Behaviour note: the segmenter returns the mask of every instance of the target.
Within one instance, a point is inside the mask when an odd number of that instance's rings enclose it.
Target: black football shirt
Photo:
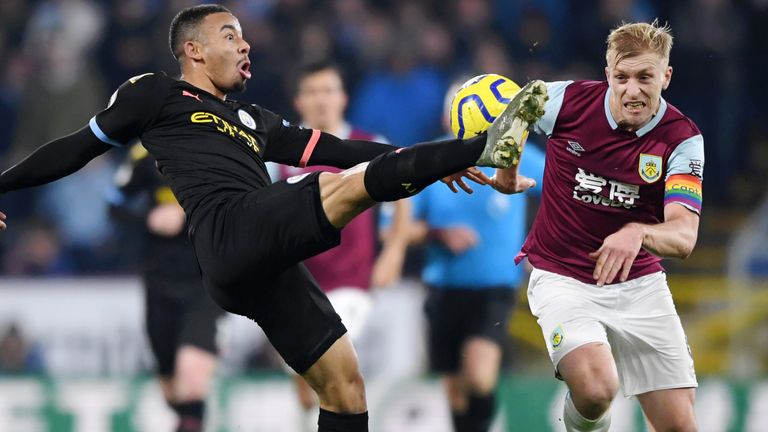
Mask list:
[[[299,162],[290,149],[301,148],[312,138],[312,130],[291,125],[275,114],[259,106],[230,100],[222,100],[190,84],[161,73],[149,73],[132,78],[124,83],[113,95],[107,108],[91,119],[89,125],[92,131],[101,141],[116,146],[124,146],[138,137],[155,159],[160,170],[193,224],[219,203],[233,196],[265,187],[271,183],[264,161],[271,161],[295,165]]]

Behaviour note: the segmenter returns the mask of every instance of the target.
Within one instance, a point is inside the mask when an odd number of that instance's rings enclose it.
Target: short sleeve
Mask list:
[[[704,143],[702,135],[698,134],[687,139],[680,143],[672,152],[668,160],[668,168],[665,180],[674,175],[680,174],[691,175],[703,179],[704,157]]]
[[[668,167],[665,182],[664,206],[673,203],[682,205],[697,214],[701,214],[703,190],[702,186],[704,162],[704,148],[702,135],[698,134],[685,140],[674,149],[668,160]]]
[[[112,96],[106,109],[91,118],[89,125],[92,132],[102,141],[113,146],[122,147],[141,135],[157,114],[163,103],[167,92],[167,83],[163,76],[150,73],[131,78],[118,88]]]
[[[260,110],[265,123],[267,134],[267,148],[271,145],[280,145],[281,143],[299,141],[303,143],[307,142],[308,138],[312,133],[312,129],[307,129],[300,126],[293,125],[277,114],[264,108],[254,106],[255,109]]]

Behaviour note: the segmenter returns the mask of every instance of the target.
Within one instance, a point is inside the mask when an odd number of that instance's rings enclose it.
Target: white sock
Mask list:
[[[599,418],[592,420],[585,418],[576,408],[570,396],[570,392],[568,392],[565,399],[563,419],[566,431],[571,432],[606,432],[610,429],[611,419],[610,408]]]

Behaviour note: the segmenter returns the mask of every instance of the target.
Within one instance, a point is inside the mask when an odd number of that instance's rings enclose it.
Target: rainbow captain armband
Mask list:
[[[664,206],[671,203],[678,203],[697,213],[701,213],[702,201],[702,180],[698,177],[687,174],[679,174],[670,176],[666,181],[665,188]]]

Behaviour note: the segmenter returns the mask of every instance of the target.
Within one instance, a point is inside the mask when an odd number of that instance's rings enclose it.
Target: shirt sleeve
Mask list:
[[[692,211],[700,214],[702,206],[702,188],[704,161],[704,148],[703,137],[699,134],[685,140],[677,146],[668,159],[668,166],[665,181],[665,190],[664,205],[672,203],[680,204]]]
[[[548,99],[544,106],[545,113],[533,127],[535,132],[549,136],[552,134],[558,116],[563,102],[566,88],[574,81],[570,80],[568,81],[558,81],[545,83],[547,89]]]
[[[306,166],[307,162],[319,140],[321,131],[313,129],[307,129],[300,126],[293,125],[280,116],[262,107],[254,106],[254,109],[258,110],[264,120],[267,135],[264,159],[296,166]]]
[[[267,142],[263,160],[281,163],[293,166],[304,167],[311,165],[327,165],[344,169],[352,167],[362,162],[366,162],[381,154],[393,151],[396,147],[372,141],[360,140],[344,140],[316,129],[308,129],[292,125],[277,115],[263,108],[259,108],[267,131]]]
[[[118,147],[122,147],[141,135],[157,114],[163,102],[165,93],[164,88],[167,84],[165,84],[162,76],[150,73],[131,78],[118,88],[112,96],[106,109],[95,115],[89,122],[89,127],[96,137],[103,142]]]

